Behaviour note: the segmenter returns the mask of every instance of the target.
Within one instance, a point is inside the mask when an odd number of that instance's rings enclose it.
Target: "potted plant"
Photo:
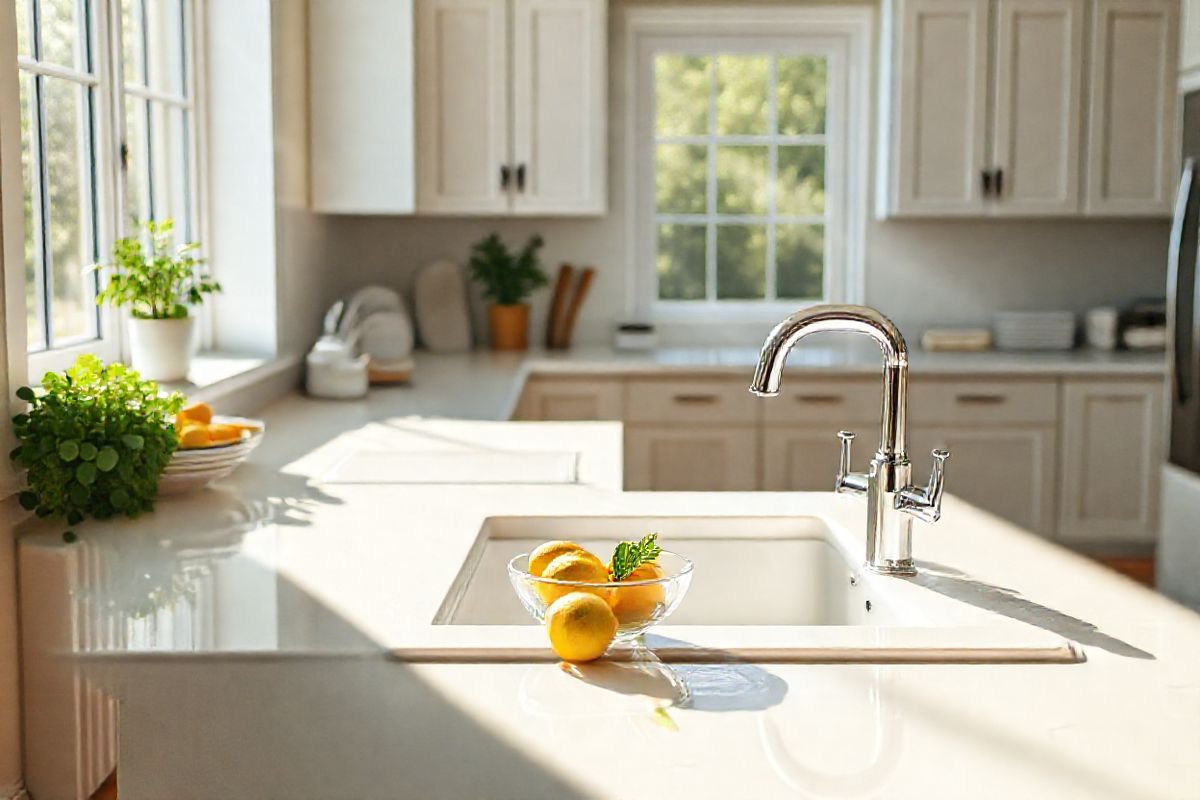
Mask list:
[[[490,302],[488,309],[491,345],[494,350],[525,350],[528,346],[529,307],[525,300],[536,289],[547,284],[547,277],[540,267],[537,251],[545,244],[539,235],[532,236],[518,254],[511,253],[497,234],[493,233],[473,246],[468,266],[472,277],[482,285],[484,298]]]
[[[132,366],[146,378],[159,381],[183,380],[187,375],[196,341],[195,320],[189,313],[189,307],[201,305],[206,294],[219,292],[221,287],[202,266],[205,260],[197,257],[198,243],[174,244],[174,223],[171,218],[161,222],[149,221],[145,225],[149,247],[148,253],[140,237],[121,238],[115,244],[107,282],[97,298],[97,303],[130,308],[129,333]]]

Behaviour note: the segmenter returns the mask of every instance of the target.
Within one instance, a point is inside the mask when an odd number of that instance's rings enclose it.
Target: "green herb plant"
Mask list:
[[[128,306],[133,316],[140,319],[179,319],[188,317],[188,307],[202,304],[205,295],[222,291],[220,285],[203,267],[205,260],[195,255],[200,244],[192,242],[176,246],[174,242],[174,220],[168,219],[161,222],[149,221],[144,225],[149,245],[148,253],[141,237],[128,237],[120,239],[114,244],[112,265],[95,267],[109,272],[107,281],[97,297],[97,304],[108,303],[115,306]]]
[[[13,429],[19,443],[9,457],[27,472],[28,488],[19,495],[20,505],[42,517],[60,517],[73,527],[89,516],[102,520],[120,514],[130,517],[152,510],[159,478],[178,444],[172,421],[185,402],[179,393],[161,397],[156,382],[141,379],[138,373],[120,363],[104,365],[96,356],[82,355],[63,373],[48,372],[43,378],[41,394],[26,386],[16,390],[17,397],[29,404],[28,411],[13,417]],[[75,534],[66,531],[69,541]]]
[[[513,254],[495,232],[473,245],[468,265],[471,277],[482,285],[484,298],[496,304],[509,305],[522,303],[535,289],[546,285],[548,280],[539,263],[538,252],[545,242],[540,235],[533,235],[518,253]]]
[[[629,577],[638,566],[655,561],[662,550],[657,543],[658,533],[649,533],[638,542],[628,541],[622,541],[615,548],[609,565],[613,581],[622,581]]]

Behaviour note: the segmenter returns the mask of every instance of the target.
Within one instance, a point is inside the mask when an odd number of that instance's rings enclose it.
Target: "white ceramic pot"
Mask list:
[[[189,317],[180,319],[143,319],[133,318],[129,320],[130,347],[132,366],[144,378],[159,381],[178,381],[186,378],[196,343],[194,318]]]

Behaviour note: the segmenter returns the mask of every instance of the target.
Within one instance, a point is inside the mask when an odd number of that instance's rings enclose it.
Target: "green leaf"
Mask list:
[[[13,425],[18,427],[27,425],[30,420],[30,415],[22,413],[14,416],[12,420]]]
[[[80,447],[79,442],[69,439],[59,443],[57,450],[58,456],[65,462],[69,463],[75,460],[80,454]]]
[[[74,543],[78,540],[76,534],[72,531],[68,530],[63,533],[62,536],[63,541],[67,543]]]
[[[37,495],[30,491],[24,491],[19,494],[18,501],[23,509],[30,511],[34,510],[38,504]]]
[[[610,561],[610,569],[614,581],[623,581],[641,564],[653,562],[661,552],[661,548],[657,543],[658,533],[649,533],[638,542],[622,541],[617,545]]]
[[[122,443],[129,449],[135,451],[140,451],[143,447],[145,442],[142,436],[135,434],[127,434],[121,437]]]
[[[89,442],[83,442],[79,447],[79,457],[85,461],[91,461],[95,459],[98,451],[95,445]]]
[[[22,386],[16,390],[16,396],[20,399],[26,402],[34,402],[36,395],[32,388],[28,386]]]
[[[116,488],[110,496],[110,501],[115,509],[123,510],[129,505],[130,499],[129,494],[122,488]]]
[[[75,472],[75,479],[85,486],[89,486],[95,482],[98,470],[93,462],[84,462],[79,464]]]
[[[119,460],[119,455],[116,449],[110,446],[106,446],[97,453],[96,460],[96,465],[99,470],[106,473],[111,471],[117,464]]]
[[[85,505],[88,499],[89,493],[87,487],[80,483],[72,483],[68,492],[72,502],[79,506]],[[70,521],[70,513],[80,513],[76,511],[68,513],[68,521]]]

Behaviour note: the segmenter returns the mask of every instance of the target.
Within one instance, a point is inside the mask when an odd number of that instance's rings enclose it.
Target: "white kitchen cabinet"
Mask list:
[[[417,153],[417,207],[420,213],[512,215],[603,214],[606,206],[606,7],[603,0],[417,0]]]
[[[996,0],[994,107],[992,118],[992,212],[1001,215],[1062,215],[1078,211],[1080,186],[1079,169],[1084,4],[1083,0]]]
[[[1169,215],[1176,173],[1177,39],[1178,0],[1092,0],[1091,62],[1085,210],[1094,215]]]
[[[1153,542],[1157,533],[1159,476],[1164,451],[1163,392],[1162,383],[1066,381],[1063,390],[1061,500],[1058,529],[1060,540],[1076,543],[1131,542]]]
[[[768,426],[764,428],[761,447],[762,459],[762,488],[767,491],[831,491],[834,487],[840,456],[840,443],[836,434],[837,426],[820,425],[816,426]],[[877,431],[873,429],[866,432],[860,446],[852,451],[853,469],[865,471],[875,444],[866,443]]]
[[[420,212],[461,214],[505,212],[511,204],[505,175],[510,168],[508,9],[507,0],[417,0],[417,205]]]
[[[726,426],[710,425],[693,427],[629,424],[625,430],[625,489],[632,491],[750,491],[758,488],[757,474],[759,461],[756,427],[751,426]]]
[[[1007,425],[995,428],[914,426],[910,428],[909,454],[913,464],[913,482],[921,486],[927,481],[932,459],[930,453],[933,448],[947,449],[951,454],[946,466],[946,491],[1019,526],[1052,537],[1055,528],[1056,462],[1055,429],[1048,425]]]
[[[983,212],[982,172],[986,167],[987,125],[988,0],[897,0],[892,14],[896,32],[892,107],[891,178],[891,211],[898,215],[950,215],[977,214]]]
[[[1182,8],[1180,58],[1180,70],[1184,73],[1190,73],[1193,77],[1200,73],[1200,0],[1183,0]]]
[[[415,209],[413,0],[310,0],[310,141],[312,209],[322,213],[397,214],[411,213]]]
[[[528,383],[522,393],[514,418],[520,420],[621,420],[623,389],[621,381],[617,379],[573,379],[535,378]]]

